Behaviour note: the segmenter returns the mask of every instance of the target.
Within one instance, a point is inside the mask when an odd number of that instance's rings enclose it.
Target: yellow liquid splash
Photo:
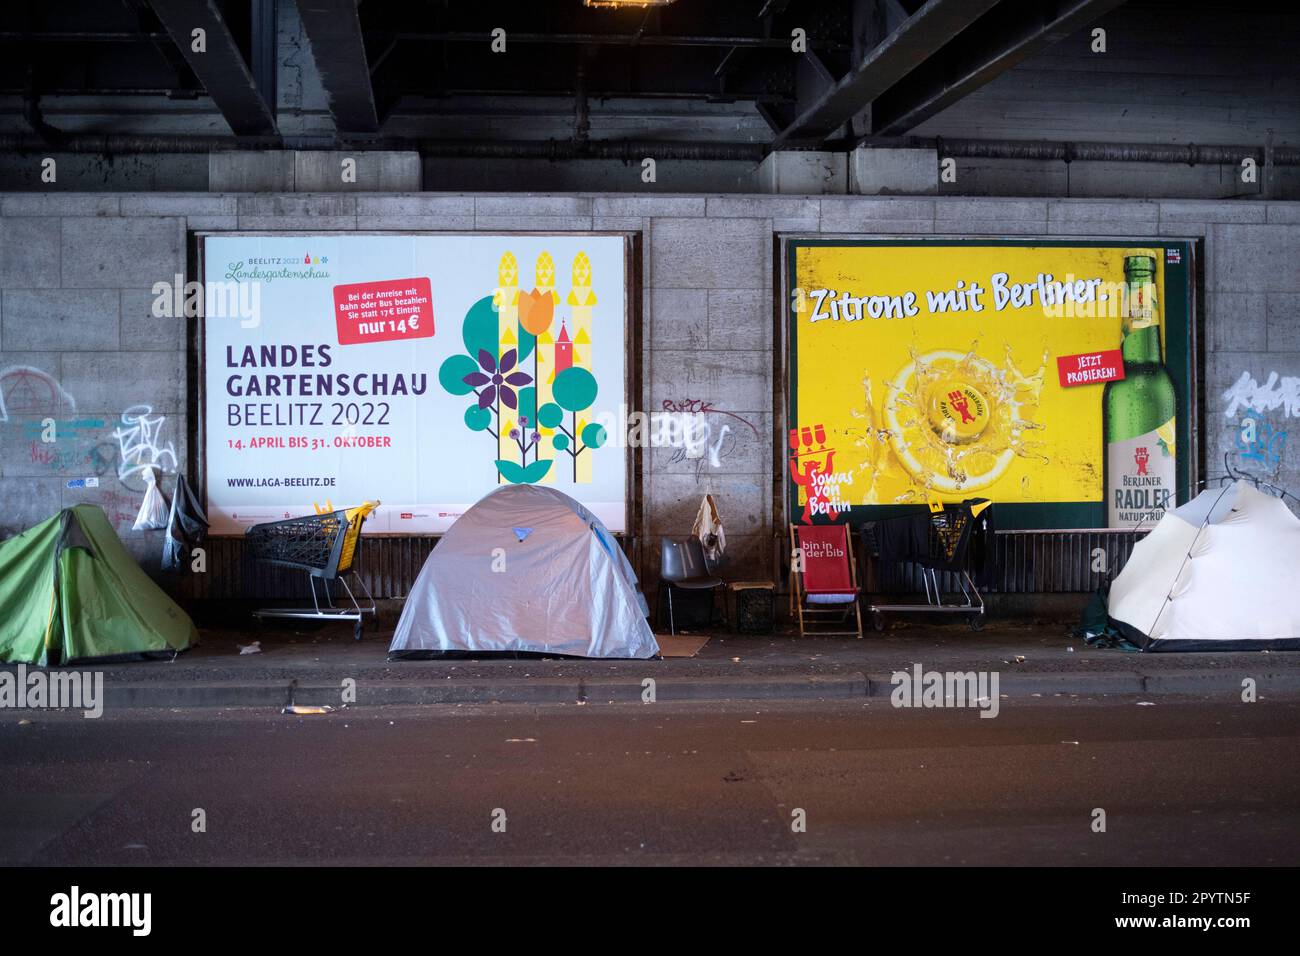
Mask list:
[[[922,355],[910,349],[912,361],[886,383],[884,398],[877,412],[869,379],[863,379],[866,411],[854,415],[867,426],[856,444],[869,452],[861,468],[870,470],[870,479],[862,503],[878,503],[877,482],[897,465],[908,477],[909,488],[892,499],[895,503],[920,502],[935,498],[961,499],[996,482],[1017,457],[1048,463],[1049,459],[1038,450],[1042,444],[1029,436],[1046,426],[1035,420],[1051,353],[1045,348],[1036,371],[1023,373],[1007,344],[1000,366],[979,355],[977,341],[964,353],[940,349]]]

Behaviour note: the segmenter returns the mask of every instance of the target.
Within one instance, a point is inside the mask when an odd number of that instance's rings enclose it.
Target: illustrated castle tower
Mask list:
[[[572,366],[593,370],[592,353],[592,314],[598,301],[593,288],[592,267],[588,254],[580,251],[573,260],[571,273],[572,285],[566,301],[571,310],[572,346]],[[575,481],[579,483],[591,482],[593,454],[587,452],[578,457]],[[578,441],[589,420],[579,417],[574,424],[574,436]]]
[[[497,360],[509,350],[517,349],[519,337],[518,316],[518,305],[519,289],[517,260],[512,252],[506,251],[501,257],[498,268],[498,286],[494,289],[493,302],[498,311],[498,339]],[[498,442],[500,457],[514,461],[518,456],[518,450],[509,437],[509,431],[515,427],[514,414],[506,415],[507,408],[502,404],[502,413],[499,425]]]
[[[536,350],[535,371],[536,400],[534,411],[552,400],[552,386],[555,372],[556,344],[549,326],[537,333],[535,346]],[[539,293],[550,298],[553,307],[561,302],[560,297],[555,287],[556,272],[553,258],[548,251],[542,251],[536,260],[534,294]],[[541,435],[535,451],[537,460],[552,460],[555,456],[555,450],[550,442],[555,430],[541,428],[535,420],[530,420],[528,432],[537,431]],[[541,483],[552,484],[557,480],[556,467],[554,464]]]
[[[573,366],[573,349],[571,340],[564,322],[562,320],[560,334],[554,345],[554,373],[560,372]],[[553,382],[554,374],[551,377]]]

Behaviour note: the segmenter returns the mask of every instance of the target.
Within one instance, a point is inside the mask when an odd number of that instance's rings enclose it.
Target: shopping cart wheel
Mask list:
[[[362,639],[362,634],[363,622],[359,618],[354,625],[354,640],[359,641]]]
[[[878,611],[873,611],[871,614],[871,618],[873,629],[878,632],[882,632],[885,628],[885,620],[882,612]]]
[[[968,619],[968,625],[972,631],[978,631],[983,628],[985,621],[985,616],[984,612],[977,612]]]

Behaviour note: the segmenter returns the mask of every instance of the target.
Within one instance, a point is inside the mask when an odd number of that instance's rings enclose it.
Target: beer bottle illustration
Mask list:
[[[1156,259],[1148,254],[1124,257],[1125,274],[1122,355],[1125,378],[1107,382],[1102,395],[1108,527],[1121,528],[1152,524],[1174,505],[1176,396],[1173,383],[1163,363],[1159,307],[1155,285]]]

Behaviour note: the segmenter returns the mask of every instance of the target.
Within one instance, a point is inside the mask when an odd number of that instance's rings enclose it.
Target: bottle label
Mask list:
[[[1124,441],[1109,443],[1107,447],[1108,483],[1108,527],[1115,528],[1149,527],[1159,520],[1167,510],[1175,506],[1176,469],[1175,464],[1175,419],[1171,417],[1165,424],[1147,433]]]
[[[1153,326],[1158,324],[1158,315],[1156,307],[1156,291],[1154,283],[1143,281],[1129,282],[1128,289],[1129,301],[1127,305],[1129,330],[1136,330]]]

